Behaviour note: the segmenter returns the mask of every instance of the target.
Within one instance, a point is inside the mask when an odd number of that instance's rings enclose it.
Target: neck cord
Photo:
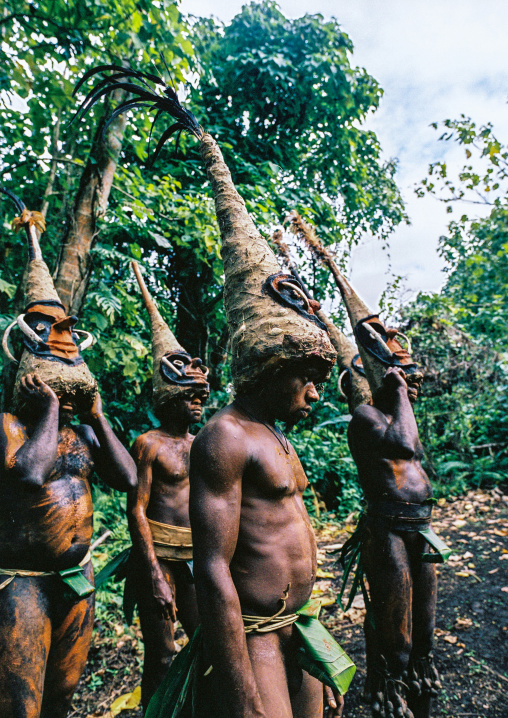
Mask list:
[[[288,456],[290,453],[290,445],[288,439],[282,431],[276,427],[275,428],[271,426],[263,420],[257,417],[250,411],[249,411],[239,399],[235,398],[234,402],[247,416],[253,420],[265,426],[275,437],[281,445]]]

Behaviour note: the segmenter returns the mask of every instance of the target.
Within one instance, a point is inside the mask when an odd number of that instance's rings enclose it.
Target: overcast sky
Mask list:
[[[464,155],[446,144],[438,142],[438,132],[429,127],[431,122],[457,118],[463,113],[479,123],[492,122],[500,141],[508,141],[508,3],[498,0],[356,0],[282,0],[278,3],[286,17],[297,17],[309,12],[335,17],[354,42],[353,64],[365,67],[378,81],[385,92],[380,108],[368,121],[368,127],[376,131],[386,158],[396,157],[399,161],[397,180],[404,197],[412,224],[396,230],[391,239],[392,270],[407,277],[407,285],[413,290],[438,290],[443,283],[442,264],[435,250],[439,236],[445,233],[450,216],[446,214],[444,206],[432,198],[418,199],[414,194],[414,185],[426,175],[428,163],[445,157],[449,165],[462,166]],[[373,309],[387,281],[388,259],[373,240],[367,238],[353,255],[352,282]],[[246,4],[240,0],[182,0],[180,6],[181,12],[199,15],[214,15],[227,22]]]

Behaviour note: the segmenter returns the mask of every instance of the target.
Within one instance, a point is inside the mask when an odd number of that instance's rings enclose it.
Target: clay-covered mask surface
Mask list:
[[[283,273],[279,273],[269,276],[264,285],[264,290],[281,305],[292,309],[305,318],[318,326],[326,332],[326,327],[318,318],[315,313],[320,307],[319,302],[307,296],[302,286],[294,276]]]
[[[63,306],[56,302],[41,302],[30,303],[21,319],[21,326],[23,334],[23,342],[26,349],[35,355],[53,361],[59,361],[69,365],[77,365],[83,363],[79,346],[80,341],[78,333],[73,328],[77,321],[76,317],[66,315]]]
[[[160,372],[164,380],[171,384],[183,387],[201,387],[208,392],[209,387],[207,379],[209,369],[203,365],[201,358],[193,358],[188,354],[184,352],[171,352],[164,355],[160,363]]]
[[[410,344],[406,337],[396,329],[385,327],[377,315],[372,315],[358,322],[353,330],[359,343],[373,356],[387,366],[401,367],[406,374],[420,374],[417,364],[413,360],[410,353]],[[355,358],[356,362],[354,368],[361,373],[362,368],[361,360]],[[399,337],[405,341],[406,347],[400,343]]]

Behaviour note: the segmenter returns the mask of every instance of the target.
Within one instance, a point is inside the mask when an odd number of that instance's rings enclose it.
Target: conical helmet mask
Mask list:
[[[153,90],[151,85],[164,85],[160,77],[115,65],[105,65],[91,69],[82,77],[75,91],[90,78],[101,72],[113,72],[89,92],[76,114],[75,119],[80,118],[103,96],[119,88],[129,87],[130,98],[116,108],[107,122],[106,127],[116,116],[133,108],[132,96],[139,97],[145,107],[149,104],[160,113],[167,113],[176,121],[163,132],[152,158],[152,164],[171,134],[186,130],[199,141],[201,154],[213,190],[217,217],[221,233],[225,278],[224,300],[230,335],[233,380],[237,391],[254,382],[269,368],[288,361],[311,360],[322,367],[325,379],[334,362],[336,354],[325,328],[315,314],[315,303],[310,302],[296,280],[290,275],[283,274],[273,253],[248,214],[243,200],[236,190],[219,148],[211,136],[204,132],[194,116],[181,105],[173,87],[165,85],[161,95]]]
[[[192,358],[179,343],[158,310],[147,288],[136,261],[131,264],[142,294],[145,305],[150,319],[152,336],[153,378],[153,395],[154,407],[158,408],[170,401],[191,391],[198,389],[209,394],[209,385],[207,381],[208,371],[199,358]]]
[[[2,193],[12,200],[20,214],[12,223],[16,232],[23,228],[27,234],[29,259],[27,264],[25,293],[26,301],[25,311],[5,330],[2,345],[8,357],[17,362],[8,348],[8,336],[15,324],[22,330],[24,347],[15,381],[13,396],[13,410],[18,411],[24,400],[20,392],[20,379],[26,375],[35,373],[54,390],[57,395],[73,405],[76,411],[85,411],[91,406],[97,389],[96,383],[81,355],[81,351],[89,347],[94,342],[90,334],[74,328],[77,318],[68,316],[55,288],[47,266],[42,257],[37,234],[45,229],[44,217],[39,212],[30,212],[16,195],[8,190],[0,189]]]
[[[372,313],[340,271],[327,249],[322,245],[311,226],[304,222],[299,214],[293,210],[288,217],[292,231],[300,237],[320,260],[329,267],[341,294],[353,329],[361,360],[353,359],[353,368],[359,373],[364,372],[373,395],[379,390],[388,367],[393,366],[402,368],[408,378],[415,383],[420,382],[423,377],[418,367],[411,357],[411,346],[409,340],[396,329],[385,327],[378,315]],[[406,349],[398,341],[397,336],[401,337],[406,343]]]

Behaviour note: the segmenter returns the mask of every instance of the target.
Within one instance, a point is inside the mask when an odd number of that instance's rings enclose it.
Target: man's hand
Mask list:
[[[384,378],[384,386],[391,390],[404,389],[407,391],[408,387],[406,380],[406,376],[403,370],[399,367],[389,367],[386,372]]]
[[[102,400],[98,390],[95,395],[94,400],[90,409],[86,412],[85,417],[91,421],[95,420],[99,418],[103,415],[103,411]]]
[[[324,705],[325,710],[324,714],[325,718],[340,718],[342,715],[344,704],[344,697],[339,692],[324,684],[323,683]]]
[[[173,591],[172,589],[163,576],[161,576],[153,581],[153,596],[163,620],[170,620],[175,623],[177,619],[176,616],[177,610]]]
[[[58,397],[48,384],[42,381],[38,374],[28,374],[20,379],[20,385],[21,392],[26,401],[31,404],[36,404],[40,410],[48,409],[53,404],[58,406],[59,402]]]

